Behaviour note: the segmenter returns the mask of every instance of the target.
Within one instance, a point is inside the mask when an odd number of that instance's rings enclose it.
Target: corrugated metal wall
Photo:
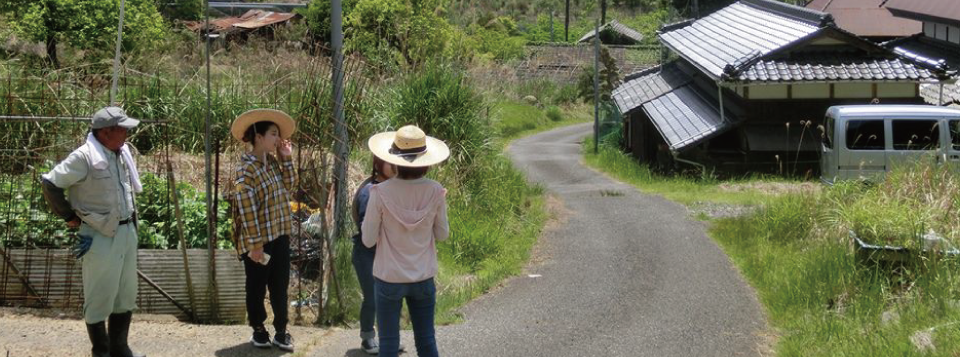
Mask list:
[[[39,306],[41,302],[48,307],[79,310],[82,305],[81,263],[70,256],[67,249],[44,250],[38,249],[8,249],[7,253],[13,266],[0,256],[0,303],[4,305]],[[189,309],[190,302],[181,250],[150,250],[140,249],[139,254],[139,270],[180,304]],[[240,322],[245,320],[244,282],[245,278],[243,267],[234,250],[218,250],[215,255],[218,292],[219,322]],[[208,266],[207,251],[203,249],[189,249],[187,253],[196,300],[197,318],[207,321],[212,320],[208,290]],[[188,316],[143,279],[139,279],[138,305],[141,312],[159,314],[172,314],[186,320]],[[25,287],[13,272],[13,267],[26,277],[39,298]]]

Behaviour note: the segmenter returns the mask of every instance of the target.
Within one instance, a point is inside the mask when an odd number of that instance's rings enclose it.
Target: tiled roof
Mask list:
[[[660,33],[660,38],[663,43],[681,56],[717,79],[721,76],[725,66],[740,62],[747,58],[765,55],[790,43],[816,32],[820,26],[833,21],[829,14],[769,0],[741,0],[706,17],[696,20],[688,25]]]
[[[690,82],[690,78],[679,69],[672,63],[661,67],[659,66],[629,76],[625,78],[625,82],[615,89],[612,93],[612,97],[621,113],[627,114],[638,108],[645,103],[663,95],[681,86]]]
[[[930,71],[915,64],[898,58],[889,59],[885,58],[871,58],[866,56],[835,54],[813,54],[795,55],[785,59],[761,60],[740,72],[737,79],[744,82],[784,82],[807,81],[860,81],[864,80],[911,81],[930,79],[934,76]]]
[[[921,84],[920,89],[920,96],[928,103],[934,105],[945,105],[960,106],[960,84],[944,84],[943,87],[942,102],[938,103],[941,99],[940,84],[936,83],[930,84]]]
[[[956,70],[960,69],[960,46],[921,35],[885,42],[884,46],[891,48],[897,53],[907,57],[926,62],[935,63],[941,60],[951,69]]]
[[[915,20],[896,17],[885,7],[886,0],[813,0],[804,7],[829,13],[834,17],[838,27],[859,36],[876,37],[900,37],[907,36],[921,32],[921,23]]]
[[[960,24],[960,2],[953,0],[889,0],[886,5],[895,16],[900,16],[925,21],[939,22],[956,26]]]
[[[711,105],[693,89],[691,85],[685,85],[648,102],[641,106],[672,150],[676,151],[704,140],[733,126],[734,119],[728,112],[726,120],[722,119],[717,109]]]
[[[642,42],[644,36],[639,32],[627,26],[622,24],[615,20],[611,20],[610,22],[601,26],[599,31],[611,30],[638,43]],[[595,36],[595,30],[591,30],[578,40],[578,42],[584,42],[590,40]]]

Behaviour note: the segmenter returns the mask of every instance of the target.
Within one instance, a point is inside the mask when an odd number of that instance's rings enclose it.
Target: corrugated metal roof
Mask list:
[[[294,13],[284,13],[259,10],[251,10],[242,16],[241,15],[242,22],[236,23],[232,26],[239,28],[246,29],[254,29],[271,25],[287,21],[296,16]]]
[[[725,120],[721,119],[719,111],[698,94],[690,85],[685,85],[642,105],[644,111],[673,151],[677,151],[720,133],[733,126],[734,119],[728,112]]]
[[[745,57],[764,55],[815,32],[824,23],[830,21],[830,16],[824,13],[768,0],[742,0],[688,25],[660,34],[661,41],[671,49],[715,78],[720,78],[725,66],[743,61]]]
[[[638,108],[645,103],[663,95],[685,84],[689,83],[691,79],[673,63],[668,63],[667,65],[655,67],[626,77],[625,82],[612,91],[612,97],[621,113],[627,114]]]
[[[641,33],[615,20],[612,20],[598,29],[602,32],[607,30],[614,31],[621,35],[634,41],[635,45],[641,43],[644,37]],[[595,35],[595,30],[591,30],[578,40],[579,43],[585,42],[591,40]]]
[[[829,53],[808,53],[804,54],[794,54],[784,59],[761,60],[740,72],[737,79],[744,82],[785,82],[808,81],[874,81],[878,80],[889,81],[910,81],[927,80],[933,77],[931,71],[898,58],[876,58],[860,55]]]
[[[233,17],[219,18],[210,20],[210,24],[212,32],[221,33],[239,30],[250,30],[288,21],[297,15],[293,13],[287,13],[258,10],[250,10],[238,17]],[[199,31],[203,29],[204,21],[187,21],[185,24],[187,28],[193,31]]]
[[[871,37],[902,37],[922,32],[922,24],[914,20],[896,17],[886,8],[884,0],[815,0],[806,5],[806,8],[829,13],[833,16],[838,27],[860,36]]]
[[[956,25],[960,24],[960,1],[954,0],[889,0],[886,5],[889,10],[896,16],[905,17],[923,21],[929,21],[953,24]]]

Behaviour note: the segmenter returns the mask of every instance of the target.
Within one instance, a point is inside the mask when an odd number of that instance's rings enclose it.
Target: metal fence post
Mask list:
[[[348,155],[348,132],[344,121],[343,104],[343,56],[342,45],[343,41],[342,20],[342,0],[332,0],[331,40],[333,56],[332,55],[333,65],[332,77],[333,85],[333,106],[335,139],[334,152],[336,158],[334,175],[336,182],[334,222],[334,239],[338,239],[345,235],[346,220],[346,175]]]
[[[594,154],[598,153],[599,129],[599,63],[600,49],[599,20],[595,23],[594,50],[594,120]]]
[[[205,153],[205,172],[206,202],[208,219],[207,223],[208,251],[208,287],[209,317],[212,321],[216,321],[219,316],[219,307],[217,302],[216,273],[216,259],[215,261],[216,247],[213,238],[215,229],[214,224],[215,220],[209,218],[217,213],[213,210],[213,205],[211,156],[212,146],[211,139],[212,133],[211,108],[212,104],[211,95],[211,66],[210,62],[211,44],[209,17],[210,8],[209,0],[207,0],[205,12],[205,25],[203,33],[205,42],[206,52],[206,100],[207,104],[205,112],[205,133],[204,137]]]

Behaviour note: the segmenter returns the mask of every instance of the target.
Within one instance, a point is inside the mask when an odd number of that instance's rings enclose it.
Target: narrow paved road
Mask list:
[[[705,225],[690,219],[684,207],[656,196],[642,194],[632,187],[612,180],[580,164],[580,140],[591,131],[590,124],[583,124],[554,130],[518,140],[508,149],[515,166],[527,173],[529,180],[542,184],[563,202],[567,217],[560,225],[545,232],[538,246],[537,258],[520,277],[510,279],[504,287],[463,307],[465,323],[438,328],[438,342],[443,356],[755,356],[764,353],[766,326],[755,293],[743,280],[727,257],[705,233]],[[358,356],[356,331],[345,331],[324,341],[312,356]],[[412,348],[412,338],[406,330],[403,342]]]

